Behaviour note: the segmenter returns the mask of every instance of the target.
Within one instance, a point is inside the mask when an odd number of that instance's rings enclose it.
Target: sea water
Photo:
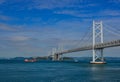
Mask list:
[[[0,60],[0,82],[120,82],[120,59],[118,58],[112,58],[105,61],[107,61],[107,64],[100,64],[102,65],[94,64],[89,64],[88,60],[86,59],[79,60],[78,62],[70,61],[57,62],[47,61],[42,61],[31,63],[26,63],[22,61]]]

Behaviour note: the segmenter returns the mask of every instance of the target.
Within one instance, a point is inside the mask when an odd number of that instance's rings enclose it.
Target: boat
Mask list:
[[[24,62],[36,62],[36,59],[25,59]]]

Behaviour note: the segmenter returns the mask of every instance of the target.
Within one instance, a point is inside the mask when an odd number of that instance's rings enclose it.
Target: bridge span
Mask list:
[[[116,40],[112,41],[103,43],[96,44],[94,47],[96,49],[100,49],[112,47],[120,46],[120,40]],[[64,54],[74,52],[83,51],[88,50],[92,50],[93,49],[93,46],[91,44],[90,46],[86,46],[78,48],[67,50],[60,52],[54,53],[57,54],[61,55]]]
[[[55,61],[59,61],[60,60],[60,56],[64,54],[69,53],[81,51],[92,50],[93,54],[92,52],[92,59],[91,63],[96,64],[101,64],[105,63],[103,55],[103,50],[104,48],[115,47],[120,46],[120,39],[111,41],[109,42],[103,42],[103,28],[102,21],[98,22],[93,21],[92,31],[93,29],[92,33],[93,31],[92,36],[92,45],[86,46],[81,47],[67,50],[65,50],[57,52],[54,50],[54,53],[52,54],[54,62]]]

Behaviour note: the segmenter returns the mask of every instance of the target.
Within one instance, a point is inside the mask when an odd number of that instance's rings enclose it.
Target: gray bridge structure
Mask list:
[[[78,48],[67,50],[65,50],[61,52],[54,53],[55,57],[54,61],[55,60],[58,60],[59,62],[60,58],[59,55],[61,55],[69,53],[82,51],[91,50],[93,49],[93,46],[91,44],[90,46],[86,46]],[[99,50],[100,49],[108,48],[111,47],[115,47],[120,46],[120,40],[116,40],[112,41],[103,43],[96,44],[94,47],[94,48]]]
[[[92,61],[89,63],[96,64],[103,64],[107,62],[104,61],[103,52],[104,47],[105,48],[116,47],[120,46],[120,39],[107,42],[103,42],[103,31],[102,20],[101,22],[97,22],[93,21],[93,40],[92,45],[80,47],[72,49],[60,51],[56,52],[56,50],[53,50],[53,52],[51,56],[52,56],[53,61],[60,61],[62,59],[61,56],[61,55],[69,53],[81,51],[92,50],[93,54],[92,52],[93,55],[92,56]],[[99,38],[99,42],[98,40]]]

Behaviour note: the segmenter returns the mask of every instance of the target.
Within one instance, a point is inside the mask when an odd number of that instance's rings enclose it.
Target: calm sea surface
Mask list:
[[[107,61],[107,64],[100,65],[90,64],[89,65],[89,61],[85,59],[79,60],[79,62],[70,61],[58,62],[46,61],[42,61],[34,63],[26,63],[22,61],[16,61],[0,60],[0,82],[120,82],[120,59],[118,58],[109,58],[105,61]]]

